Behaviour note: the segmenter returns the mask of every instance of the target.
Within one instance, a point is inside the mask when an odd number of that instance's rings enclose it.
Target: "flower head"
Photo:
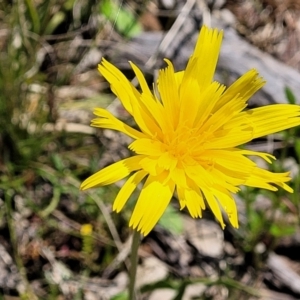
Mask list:
[[[274,158],[271,154],[241,149],[237,147],[256,138],[296,126],[300,124],[300,106],[284,104],[271,105],[253,109],[246,109],[249,98],[264,85],[264,81],[254,69],[247,72],[227,88],[213,79],[222,41],[223,31],[202,27],[195,49],[184,71],[175,72],[171,62],[166,59],[167,67],[160,70],[154,94],[149,88],[142,73],[136,65],[130,63],[139,83],[141,91],[136,89],[117,68],[103,58],[99,70],[110,84],[112,90],[135,120],[140,130],[134,129],[116,118],[105,109],[96,108],[94,113],[98,117],[92,121],[92,126],[120,131],[135,140],[128,146],[136,155],[117,162],[103,169],[91,176],[82,183],[81,190],[110,184],[129,176],[114,201],[113,209],[119,213],[139,183],[144,182],[141,192],[134,209],[129,225],[146,235],[150,232],[164,212],[174,193],[177,193],[181,209],[187,208],[192,217],[201,217],[204,209],[209,206],[216,218],[224,229],[222,211],[226,214],[233,227],[238,227],[237,210],[233,195],[240,190],[239,186],[243,185],[276,191],[278,186],[289,192],[293,190],[285,183],[290,180],[289,173],[273,173],[257,166],[248,156],[258,156],[270,163]]]

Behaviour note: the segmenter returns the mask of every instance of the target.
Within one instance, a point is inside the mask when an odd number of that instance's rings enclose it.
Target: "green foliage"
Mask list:
[[[291,235],[294,234],[296,230],[295,226],[290,225],[282,226],[282,224],[278,224],[274,223],[270,226],[270,232],[274,237],[278,238]]]
[[[160,225],[171,232],[175,235],[179,235],[182,234],[184,229],[183,222],[182,218],[180,213],[179,213],[177,207],[176,210],[173,206],[169,205],[161,218],[160,217],[159,223]]]
[[[13,175],[29,167],[33,161],[37,161],[45,152],[48,144],[57,138],[56,134],[47,134],[42,126],[47,122],[56,122],[56,103],[53,103],[53,86],[60,82],[47,83],[45,74],[40,71],[41,62],[41,55],[50,48],[46,41],[46,36],[52,34],[72,16],[72,11],[84,6],[79,16],[73,14],[73,20],[68,20],[69,26],[64,25],[65,30],[70,30],[80,26],[82,21],[89,18],[95,6],[100,5],[93,1],[86,2],[70,0],[66,2],[54,0],[46,1],[20,0],[12,5],[3,2],[0,7],[1,28],[5,34],[0,44],[0,162],[4,167],[1,172]],[[55,164],[59,163],[58,158],[50,155]]]
[[[128,293],[129,292],[125,291],[121,293],[120,293],[115,296],[110,299],[112,300],[128,300]]]
[[[101,4],[100,8],[100,12],[116,27],[117,31],[126,37],[129,38],[134,36],[141,32],[141,27],[137,21],[136,16],[134,16],[132,12],[128,9],[124,8],[121,3],[117,3],[111,0],[104,0]]]
[[[289,87],[285,87],[285,94],[289,104],[296,104],[297,102],[295,96],[292,91]]]
[[[46,59],[43,55],[50,55],[52,49],[47,40],[49,37],[51,43],[56,42],[50,35],[55,36],[58,29],[62,33],[71,32],[70,36],[66,35],[65,39],[74,39],[75,33],[70,31],[79,29],[99,5],[99,1],[60,1],[56,0],[44,1],[22,0],[18,1],[0,1],[0,29],[1,33],[0,52],[0,193],[1,197],[0,230],[9,231],[8,245],[13,249],[12,255],[19,271],[25,288],[19,295],[22,299],[37,299],[28,281],[26,270],[27,249],[22,255],[19,250],[22,246],[17,231],[21,229],[15,218],[16,213],[26,220],[32,218],[38,227],[33,241],[28,241],[24,249],[31,243],[38,243],[42,240],[48,240],[52,248],[70,246],[69,240],[76,239],[83,246],[73,250],[81,253],[79,259],[83,265],[83,270],[99,270],[99,265],[95,263],[99,244],[95,242],[95,238],[99,241],[99,229],[93,231],[92,235],[82,236],[79,227],[62,226],[63,222],[53,215],[63,212],[69,215],[69,219],[74,218],[77,225],[96,219],[101,215],[101,211],[94,201],[87,202],[83,201],[83,195],[79,190],[80,178],[92,173],[97,168],[100,152],[97,154],[96,138],[82,134],[45,130],[45,123],[54,125],[57,120],[56,101],[53,92],[60,84],[55,77],[50,80],[46,70],[42,70],[42,64]],[[47,272],[39,271],[44,275],[45,287],[48,296],[40,299],[56,299],[61,295],[61,291],[56,283],[47,278]],[[112,246],[114,242],[105,228],[102,232],[102,239]],[[113,260],[114,249],[106,252],[107,265]],[[85,164],[85,157],[93,157],[94,161]],[[39,256],[33,259],[34,264],[39,264]],[[94,139],[92,145],[86,142],[87,139]],[[20,207],[14,202],[20,197]],[[64,208],[64,201],[72,207]],[[76,297],[82,300],[82,291]],[[42,191],[46,186],[50,191]],[[50,241],[50,235],[56,236]],[[74,11],[81,12],[77,16]]]
[[[42,103],[45,101],[45,95],[31,92],[31,83],[33,83],[33,78],[29,75],[30,71],[35,63],[36,53],[38,50],[38,38],[28,29],[31,28],[37,31],[40,26],[36,19],[37,13],[32,5],[31,1],[27,1],[27,6],[31,19],[27,22],[23,22],[21,14],[21,5],[7,6],[5,11],[6,15],[4,20],[9,27],[3,46],[0,50],[0,143],[1,152],[0,156],[4,165],[9,166],[10,162],[14,162],[13,170],[18,171],[30,163],[31,160],[39,155],[47,139],[41,130],[41,126],[47,120],[48,111]],[[43,88],[43,83],[39,83],[39,87]],[[35,142],[39,139],[39,143]]]

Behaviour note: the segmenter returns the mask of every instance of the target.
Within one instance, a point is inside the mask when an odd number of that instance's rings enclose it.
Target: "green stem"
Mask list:
[[[129,292],[129,300],[136,300],[135,287],[136,275],[137,271],[138,259],[138,250],[140,243],[140,237],[141,237],[140,233],[136,230],[134,230],[133,235],[132,245],[131,252],[131,256],[130,261],[131,259],[130,273]]]
[[[40,216],[43,218],[45,218],[49,216],[56,208],[58,205],[60,201],[61,192],[60,188],[54,186],[53,196],[51,201],[49,205],[42,211],[40,212]]]
[[[25,0],[25,3],[26,5],[31,19],[33,32],[37,34],[41,33],[40,32],[40,22],[39,15],[33,1],[31,0]]]

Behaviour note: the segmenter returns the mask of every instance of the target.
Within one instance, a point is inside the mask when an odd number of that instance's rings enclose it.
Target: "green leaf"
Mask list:
[[[290,105],[291,104],[296,104],[296,99],[293,92],[292,91],[289,87],[285,87],[285,94],[287,99]]]
[[[77,0],[68,0],[64,2],[63,5],[64,9],[68,11],[71,11],[75,5],[76,1]]]
[[[112,297],[111,300],[128,300],[128,295],[127,290],[126,292],[122,292]]]
[[[141,27],[140,25],[131,11],[125,8],[120,4],[121,5],[118,5],[112,1],[108,0],[104,0],[106,1],[103,1],[100,7],[100,12],[114,25],[117,30],[117,31],[123,35],[128,38],[130,38],[136,35],[141,32]]]
[[[295,232],[295,227],[291,226],[284,226],[276,224],[273,224],[270,229],[270,232],[273,236],[278,237],[288,236],[294,234]]]
[[[39,34],[40,32],[40,22],[39,15],[35,6],[35,5],[34,1],[30,0],[26,0],[25,3],[27,7],[31,19],[32,25],[32,29],[34,33]]]
[[[51,155],[51,159],[53,164],[54,164],[56,170],[60,171],[61,173],[65,168],[65,167],[62,159],[60,155],[56,153],[55,153]]]
[[[181,215],[179,211],[174,209],[171,205],[169,205],[161,218],[158,223],[164,228],[176,235],[179,235],[183,233],[183,221]]]
[[[45,35],[49,35],[53,33],[58,26],[66,19],[66,14],[64,12],[60,11],[58,11],[50,20],[47,25],[44,32]]]

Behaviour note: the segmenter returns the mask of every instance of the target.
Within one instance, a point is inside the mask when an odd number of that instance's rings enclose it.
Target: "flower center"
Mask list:
[[[179,126],[176,130],[165,135],[164,140],[164,144],[166,145],[166,149],[170,155],[179,160],[184,161],[187,159],[192,157],[200,152],[201,148],[199,144],[199,138],[195,134],[196,130],[185,125]]]

